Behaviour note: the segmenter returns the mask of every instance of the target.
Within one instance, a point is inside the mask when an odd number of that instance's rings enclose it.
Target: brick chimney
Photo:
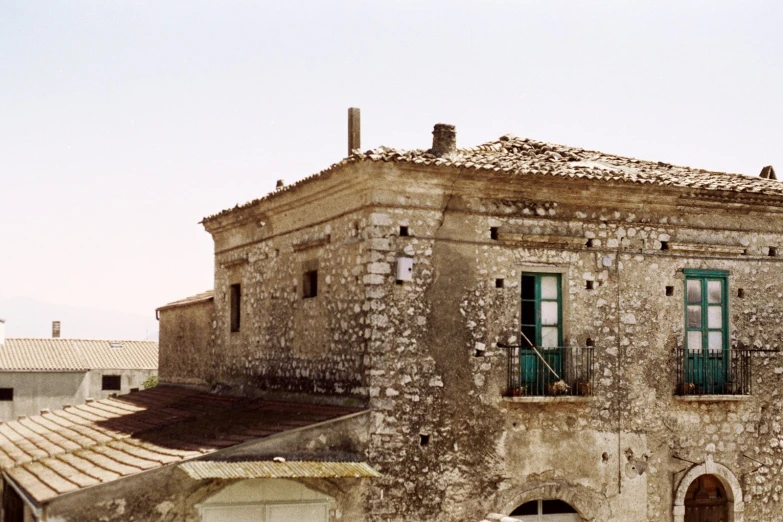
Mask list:
[[[433,144],[430,152],[434,155],[439,157],[456,152],[456,130],[454,125],[438,123],[440,124],[435,124],[433,132]]]
[[[53,321],[52,324],[52,338],[60,338],[61,328],[61,322],[59,321]]]
[[[4,344],[5,338],[5,321],[4,319],[0,319],[0,345]]]

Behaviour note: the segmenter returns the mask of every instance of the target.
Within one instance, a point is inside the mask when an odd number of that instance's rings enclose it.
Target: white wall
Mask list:
[[[19,416],[38,415],[42,409],[60,409],[67,404],[74,405],[84,404],[87,398],[102,399],[107,398],[113,393],[122,394],[129,393],[132,388],[143,389],[142,384],[149,377],[157,374],[157,370],[95,370],[88,372],[0,372],[0,388],[14,388],[13,401],[0,401],[0,421],[14,420]],[[102,391],[102,376],[104,375],[121,375],[121,391]]]

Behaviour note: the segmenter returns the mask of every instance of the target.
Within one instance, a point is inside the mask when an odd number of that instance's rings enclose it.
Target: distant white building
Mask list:
[[[4,321],[0,320],[0,421],[12,420],[22,416],[35,415],[46,409],[60,409],[67,405],[77,405],[85,403],[89,399],[104,399],[113,394],[125,394],[142,388],[145,380],[157,375],[158,361],[158,341],[129,341],[89,340],[58,338],[4,338]]]

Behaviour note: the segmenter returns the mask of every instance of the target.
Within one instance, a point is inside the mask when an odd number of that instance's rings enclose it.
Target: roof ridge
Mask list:
[[[398,149],[382,145],[364,152],[356,151],[325,169],[271,192],[264,196],[204,218],[202,224],[235,211],[248,208],[308,183],[348,164],[365,161],[403,163],[425,166],[441,166],[510,173],[514,175],[544,175],[566,178],[578,178],[589,181],[623,182],[689,189],[755,194],[783,200],[783,185],[779,181],[746,174],[702,169],[659,161],[647,160],[587,149],[504,134],[496,139],[470,147],[458,148],[452,153],[440,157],[432,154],[429,149]]]

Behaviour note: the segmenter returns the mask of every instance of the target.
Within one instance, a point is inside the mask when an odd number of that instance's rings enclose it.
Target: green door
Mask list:
[[[523,335],[520,344],[521,383],[529,395],[541,395],[545,393],[546,385],[557,380],[543,364],[533,349],[529,347],[525,337],[533,343],[547,362],[558,374],[562,375],[562,356],[559,348],[562,344],[562,319],[561,278],[560,274],[546,274],[524,273],[521,279],[521,330]]]
[[[729,351],[727,291],[728,272],[720,271],[686,270],[686,335],[685,342],[686,346],[685,375],[686,382],[695,384],[697,393],[706,394],[722,393],[728,378]]]

